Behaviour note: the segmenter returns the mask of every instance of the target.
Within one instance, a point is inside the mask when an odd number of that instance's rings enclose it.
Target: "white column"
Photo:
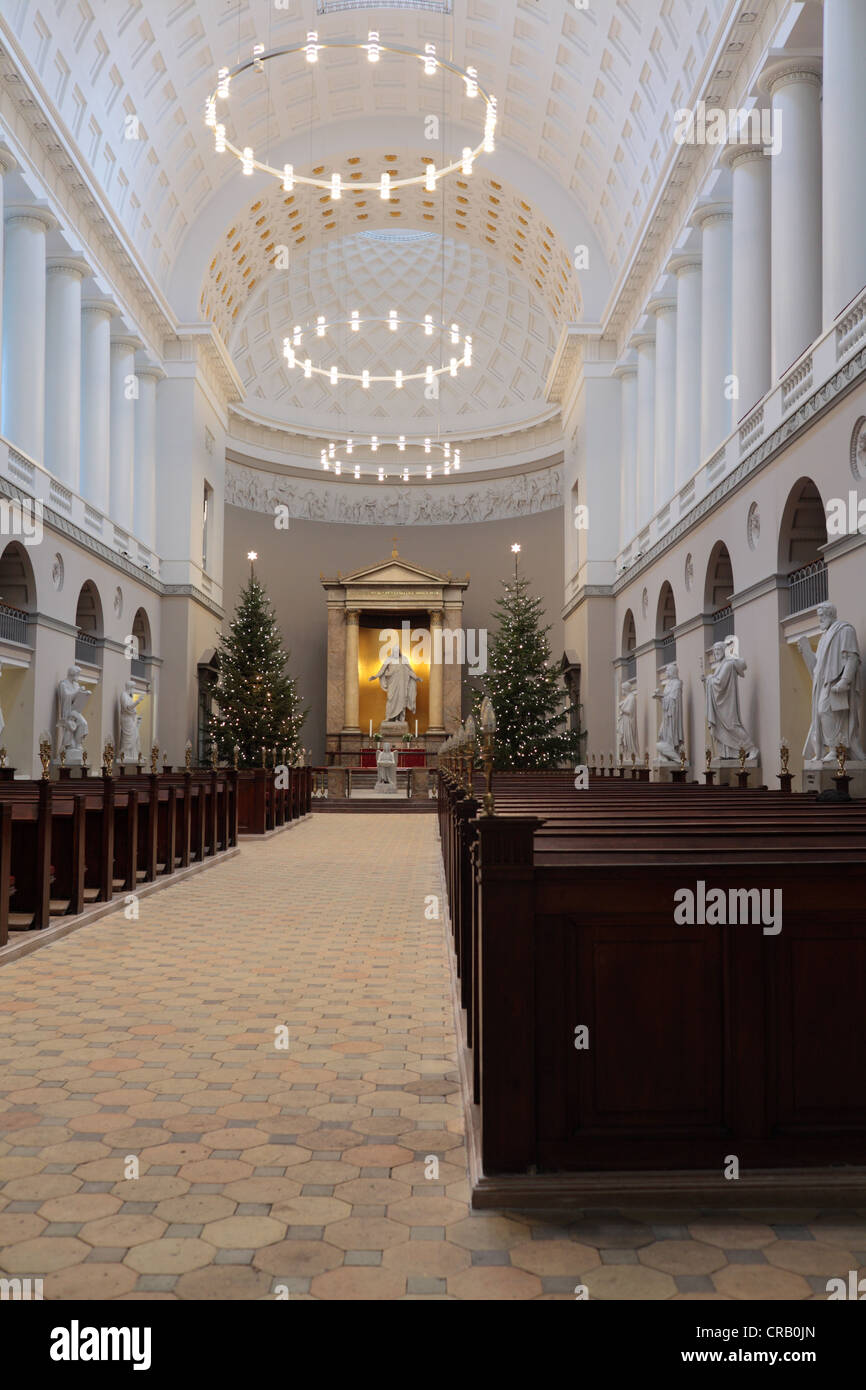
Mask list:
[[[82,496],[100,511],[108,515],[110,495],[110,322],[117,309],[107,301],[87,300],[82,306],[81,437],[81,454],[80,483]]]
[[[637,429],[636,452],[636,528],[639,532],[652,518],[654,507],[654,418],[655,396],[655,336],[649,332],[633,335],[628,345],[637,348]]]
[[[4,249],[5,242],[4,229],[4,207],[5,195],[4,180],[6,175],[14,170],[18,166],[11,156],[6,150],[0,150],[0,393],[2,393],[2,339],[3,317],[3,295],[2,291],[3,281]]]
[[[45,467],[71,491],[79,492],[81,379],[81,283],[90,270],[85,261],[72,257],[56,257],[47,261],[45,374],[47,385],[45,403]]]
[[[772,300],[772,380],[778,380],[819,334],[822,326],[821,81],[816,63],[792,62],[772,67],[763,80],[771,93],[779,150],[771,159]],[[862,149],[849,171],[850,179],[862,174]],[[834,247],[828,247],[828,255],[834,255]]]
[[[637,365],[635,360],[627,360],[616,367],[614,374],[620,379],[620,398],[621,418],[620,441],[620,546],[626,546],[636,534],[637,460],[636,456],[637,438]]]
[[[124,530],[131,531],[133,523],[133,497],[135,401],[138,390],[138,383],[135,372],[135,351],[142,346],[140,340],[129,337],[119,336],[110,341],[111,380],[110,391],[110,470],[109,509],[112,520]]]
[[[654,430],[654,512],[658,510],[672,499],[675,489],[676,385],[676,342],[677,332],[676,301],[672,297],[653,300],[647,307],[647,312],[654,315],[656,324]]]
[[[764,153],[761,147],[750,147],[742,150],[732,149],[728,160],[732,170],[732,370],[736,380],[735,419],[742,419],[771,386],[771,165],[773,157]]]
[[[863,0],[823,0],[823,198],[823,324],[826,329],[866,284],[866,181],[863,176],[863,152],[866,145],[866,85],[863,68],[866,51],[866,5]]]
[[[133,531],[138,538],[151,549],[155,549],[156,513],[156,391],[158,382],[165,374],[159,367],[144,362],[135,369],[138,382],[138,398],[135,408]]]
[[[732,364],[731,293],[732,215],[729,206],[710,204],[698,210],[693,221],[702,231],[701,371],[701,411],[700,464],[708,459],[732,430],[734,419],[731,384]]]
[[[46,231],[56,224],[52,216],[42,208],[7,208],[5,227],[3,308],[2,433],[15,446],[41,464],[44,450],[46,292]]]
[[[702,268],[699,256],[686,256],[673,259],[667,269],[676,275],[677,291],[675,461],[675,489],[680,490],[695,473],[700,463],[701,398],[701,330]]]

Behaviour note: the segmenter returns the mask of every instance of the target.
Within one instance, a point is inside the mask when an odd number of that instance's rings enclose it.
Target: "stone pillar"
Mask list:
[[[146,362],[135,367],[139,393],[135,408],[133,528],[136,537],[151,549],[155,549],[156,511],[156,394],[158,381],[166,375],[158,366]]]
[[[54,218],[42,208],[12,206],[6,211],[3,299],[2,434],[15,446],[42,465],[44,456],[46,287],[46,231],[56,225]]]
[[[46,290],[46,380],[49,384],[45,404],[45,466],[57,479],[74,492],[79,492],[81,388],[81,285],[90,268],[79,258],[56,257],[48,260]]]
[[[701,427],[699,464],[707,460],[731,432],[734,421],[733,402],[730,379],[732,371],[731,269],[732,247],[732,213],[727,205],[711,204],[698,210],[694,220],[702,234],[701,376]]]
[[[675,387],[676,408],[675,431],[675,489],[680,490],[696,472],[701,460],[701,335],[702,267],[699,256],[676,257],[668,267],[677,279],[677,317]]]
[[[774,157],[764,153],[760,146],[739,150],[734,147],[729,157],[732,174],[732,371],[737,380],[738,396],[734,415],[740,420],[764,395],[771,386],[771,230],[770,167]]]
[[[110,321],[116,310],[108,301],[87,300],[82,305],[81,445],[81,465],[80,474],[82,495],[93,506],[105,514],[109,511],[110,492],[109,471],[110,448]]]
[[[677,332],[676,303],[674,299],[662,298],[649,303],[647,311],[655,316],[656,330],[654,424],[654,512],[671,500],[675,490],[676,381],[676,340]]]
[[[636,527],[639,532],[652,518],[654,507],[654,471],[655,451],[654,444],[655,378],[655,336],[649,332],[632,336],[629,345],[637,348],[637,430],[636,453]]]
[[[771,159],[772,297],[772,380],[779,380],[819,334],[822,326],[821,97],[820,66],[814,61],[791,61],[772,66],[763,81],[772,96],[773,114],[780,149]],[[848,177],[856,180],[862,159],[862,151],[848,171]],[[852,137],[862,144],[862,132],[851,131]],[[830,246],[827,255],[835,255],[835,248]]]
[[[346,632],[344,732],[360,733],[359,718],[359,673],[358,669],[359,651],[359,609],[347,609],[345,613]]]
[[[443,644],[442,637],[443,614],[441,610],[431,610],[429,614],[431,641],[430,687],[429,693],[428,732],[439,733],[444,732]]]
[[[616,367],[615,374],[620,380],[620,418],[621,422],[620,447],[620,546],[626,546],[636,534],[636,494],[637,484],[636,461],[637,433],[637,361],[627,360]]]
[[[110,494],[109,509],[112,520],[125,531],[131,531],[133,524],[133,489],[135,421],[135,399],[138,383],[135,373],[135,351],[142,346],[138,339],[120,336],[110,341],[110,423],[109,428],[110,450]]]
[[[17,168],[17,164],[9,152],[5,150],[0,150],[0,398],[2,398],[2,342],[3,320],[3,296],[2,292],[3,282],[4,250],[5,241],[4,228],[4,209],[5,195],[4,180],[6,175],[12,172]]]
[[[823,231],[823,324],[826,329],[866,284],[866,182],[863,177],[863,147],[866,136],[866,84],[863,72],[863,59],[866,52],[866,4],[861,0],[823,0],[823,96],[822,119],[823,136],[822,197]]]

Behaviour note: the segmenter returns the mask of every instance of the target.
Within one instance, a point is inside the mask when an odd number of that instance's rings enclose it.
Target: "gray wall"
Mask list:
[[[455,577],[471,576],[465,595],[464,627],[490,628],[494,604],[502,591],[499,581],[513,574],[512,541],[521,543],[521,571],[530,581],[531,593],[543,599],[554,660],[562,655],[563,525],[561,509],[511,520],[447,526],[378,527],[291,519],[290,530],[277,531],[270,515],[226,505],[224,574],[226,614],[233,617],[239,591],[249,574],[247,551],[257,550],[256,573],[269,592],[290,654],[290,670],[310,711],[302,736],[303,745],[311,749],[316,765],[324,763],[327,623],[325,594],[318,576],[333,578],[390,557],[395,533],[401,558],[440,572],[451,570]]]

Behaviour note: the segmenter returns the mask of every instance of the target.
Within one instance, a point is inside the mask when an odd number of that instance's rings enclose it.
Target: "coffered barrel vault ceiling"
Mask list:
[[[368,301],[406,311],[406,302],[387,305],[389,264],[401,289],[414,277],[414,305],[434,288],[433,255],[425,242],[375,250],[358,239],[358,232],[386,227],[444,232],[449,310],[477,340],[473,385],[460,386],[448,409],[462,418],[492,410],[537,413],[552,347],[564,322],[597,318],[633,253],[670,153],[673,112],[687,102],[735,0],[596,0],[584,11],[565,0],[454,0],[451,16],[413,7],[360,7],[319,15],[316,0],[290,0],[279,10],[268,0],[6,0],[0,13],[0,40],[22,81],[45,106],[106,213],[113,234],[179,320],[210,319],[235,353],[251,408],[300,425],[326,409],[324,394],[293,391],[275,357],[289,304],[315,303],[321,313],[336,304],[344,275],[353,274]],[[450,178],[432,195],[419,188],[401,191],[399,204],[348,193],[335,205],[308,190],[291,201],[266,177],[245,178],[231,155],[217,156],[201,115],[218,67],[248,56],[253,46],[297,42],[312,28],[324,39],[363,37],[372,26],[384,40],[422,48],[427,41],[462,67],[473,65],[498,100],[497,152],[479,159],[471,179]],[[322,53],[316,66],[288,58],[237,80],[229,130],[278,165],[288,158],[300,168],[340,168],[350,186],[351,174],[389,167],[412,174],[478,140],[479,113],[456,79],[424,79],[416,61],[390,58],[374,65],[352,52]],[[290,246],[291,266],[279,283],[271,268],[276,243]],[[440,115],[440,141],[424,142],[424,117]],[[428,418],[423,401],[406,399],[399,407],[408,418]],[[575,246],[587,246],[589,269],[572,270]],[[367,412],[395,410],[394,401],[366,402]],[[138,139],[126,138],[133,117]]]

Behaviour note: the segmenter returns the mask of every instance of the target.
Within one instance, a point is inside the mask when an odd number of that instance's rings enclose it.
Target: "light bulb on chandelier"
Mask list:
[[[359,181],[352,184],[353,192],[378,190],[381,199],[389,201],[395,189],[422,184],[427,192],[434,192],[441,180],[454,173],[471,174],[474,161],[479,155],[493,153],[497,113],[496,97],[481,88],[475,67],[464,68],[437,54],[435,44],[427,43],[422,51],[404,45],[381,43],[378,31],[369,31],[366,43],[355,40],[320,41],[318,31],[308,31],[305,42],[280,46],[266,50],[260,42],[253,45],[250,56],[231,67],[219,67],[216,89],[206,97],[204,123],[215,132],[215,152],[233,154],[242,164],[244,174],[263,172],[279,180],[284,191],[291,192],[298,183],[325,190],[334,201],[342,198],[343,175],[335,170],[322,177],[296,174],[291,163],[278,168],[256,158],[253,146],[239,147],[226,138],[225,124],[217,121],[217,101],[229,102],[232,83],[237,77],[250,70],[261,73],[272,60],[303,54],[308,64],[318,64],[320,51],[365,50],[370,63],[378,63],[385,53],[400,59],[414,59],[421,63],[424,77],[434,77],[438,71],[458,77],[465,84],[465,95],[470,98],[482,95],[485,105],[483,138],[475,148],[464,146],[459,157],[439,169],[429,160],[422,174],[396,178],[384,170],[375,182]]]
[[[396,310],[390,310],[386,316],[361,317],[359,310],[352,310],[348,319],[327,319],[325,315],[317,315],[314,326],[305,328],[295,324],[291,336],[283,338],[283,354],[290,371],[302,365],[304,377],[308,379],[315,375],[325,377],[334,387],[341,381],[359,381],[363,389],[369,389],[371,383],[389,383],[400,389],[409,381],[422,381],[428,386],[432,385],[436,377],[447,374],[455,378],[460,368],[472,366],[472,336],[467,334],[462,338],[463,356],[452,355],[439,368],[428,362],[423,371],[413,373],[397,368],[391,373],[374,375],[366,368],[359,374],[344,370],[336,364],[316,366],[309,357],[299,358],[295,350],[305,345],[305,338],[325,339],[331,329],[348,327],[352,332],[360,332],[361,326],[386,325],[393,332],[398,326],[422,329],[425,337],[433,336],[437,332],[444,341],[447,337],[452,344],[461,342],[460,326],[453,322],[449,326],[435,323],[431,314],[426,314],[423,321],[398,319]]]

